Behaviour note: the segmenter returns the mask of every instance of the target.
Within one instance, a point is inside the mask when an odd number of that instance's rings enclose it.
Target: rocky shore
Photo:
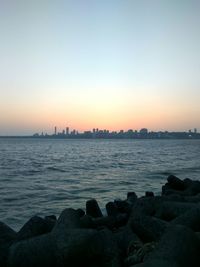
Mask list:
[[[33,217],[17,232],[2,222],[0,222],[0,267],[62,267],[66,266],[77,267],[129,267],[133,266],[138,267],[196,267],[200,266],[200,182],[189,179],[182,180],[172,175],[167,178],[167,182],[162,188],[162,192],[161,196],[154,196],[153,192],[146,192],[145,196],[138,198],[134,192],[128,192],[126,200],[115,200],[106,204],[107,215],[103,216],[96,200],[92,199],[87,201],[85,210],[68,208],[62,211],[58,219],[53,215],[42,218],[37,216]]]

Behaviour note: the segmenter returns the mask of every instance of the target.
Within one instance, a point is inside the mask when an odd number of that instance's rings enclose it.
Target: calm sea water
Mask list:
[[[91,198],[96,198],[102,208],[109,201],[119,198],[124,199],[128,191],[135,191],[140,197],[146,190],[151,190],[158,194],[161,192],[161,186],[166,182],[166,177],[170,174],[174,174],[182,178],[200,179],[200,140],[83,140],[13,139],[0,139],[0,220],[6,223],[17,230],[33,215],[49,215],[53,214],[57,215],[66,207],[85,208],[85,201]]]

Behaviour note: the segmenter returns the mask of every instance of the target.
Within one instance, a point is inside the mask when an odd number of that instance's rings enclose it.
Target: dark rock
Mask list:
[[[31,267],[36,266],[45,266],[43,267],[49,266],[51,267],[56,266],[56,260],[54,256],[55,252],[54,253],[55,247],[55,241],[52,237],[51,234],[45,234],[39,236],[19,241],[20,242],[15,243],[10,247],[9,251],[9,255],[7,265],[7,267],[23,267],[27,266]]]
[[[188,179],[183,180],[183,181],[178,178],[174,176],[169,176],[168,179],[168,183],[165,184],[162,188],[162,195],[168,195],[177,194],[183,196],[194,196],[200,193],[200,181],[193,181],[187,178]]]
[[[195,203],[200,202],[200,193],[197,194],[193,196],[194,195],[188,195],[176,193],[173,194],[165,195],[162,196],[163,202],[165,201],[180,202],[186,202]]]
[[[185,196],[178,193],[172,193],[174,194],[164,195],[162,196],[163,202],[165,201],[180,202],[186,202],[185,200]]]
[[[45,217],[44,219],[36,216],[30,219],[17,234],[10,228],[6,225],[0,222],[0,267],[33,267],[37,266],[48,267],[62,267],[66,266],[81,267],[85,266],[90,267],[125,267],[129,266],[148,267],[195,267],[200,266],[200,182],[187,179],[181,180],[175,176],[170,175],[167,182],[163,188],[163,196],[154,196],[153,192],[146,192],[145,197],[138,198],[134,192],[127,193],[127,200],[117,200],[106,204],[107,215],[104,218],[96,200],[92,199],[86,202],[86,213],[81,209],[65,209],[61,214],[57,220],[54,215]]]
[[[5,243],[9,243],[15,240],[17,236],[17,233],[7,225],[5,223],[1,222],[0,223],[0,246],[4,245]]]
[[[128,221],[128,217],[129,218],[127,214],[126,213],[124,214],[120,214],[116,216],[115,215],[116,221],[116,227],[121,227],[125,225]]]
[[[198,232],[200,231],[200,207],[198,208],[193,208],[189,210],[182,215],[178,216],[177,218],[172,221],[172,224],[178,224],[186,226],[192,229],[193,231]]]
[[[137,196],[135,192],[128,192],[127,195],[127,202],[130,204],[134,204],[137,199]]]
[[[135,203],[132,208],[132,211],[130,216],[135,216],[135,214],[142,214],[146,215],[153,216],[158,208],[162,205],[163,201],[162,197],[152,197],[150,198],[144,197],[140,198],[139,198]]]
[[[188,187],[186,191],[187,195],[192,196],[194,196],[200,193],[200,181],[192,181],[191,185]]]
[[[95,228],[95,225],[91,216],[87,215],[84,215],[84,216],[80,218],[81,223],[81,227],[84,228],[91,228],[91,229]]]
[[[169,186],[173,189],[182,191],[183,190],[185,189],[185,185],[183,181],[177,177],[173,175],[169,175],[171,176],[167,176],[169,177],[167,178]]]
[[[182,197],[183,198],[179,201],[194,203],[198,203],[199,202],[200,204],[200,193],[199,193],[195,195]]]
[[[93,222],[95,226],[95,228],[100,228],[105,227],[111,230],[113,230],[120,227],[125,225],[127,223],[128,219],[127,214],[120,214],[116,216],[107,216],[99,218],[93,219]]]
[[[105,227],[111,230],[114,230],[112,229],[116,228],[116,218],[113,216],[104,216],[106,217],[97,218],[93,219],[93,221],[95,228],[100,228],[100,230],[103,226],[103,228]]]
[[[156,211],[156,212],[155,216],[162,219],[163,220],[170,221],[183,214],[193,208],[196,208],[197,206],[197,204],[190,203],[174,202],[170,201],[166,201],[161,204],[163,205],[160,205]]]
[[[142,243],[138,236],[135,234],[129,226],[125,226],[120,228],[115,232],[113,236],[114,236],[114,240],[115,239],[119,249],[120,249],[121,253],[125,256],[127,254],[128,248],[129,247],[131,242],[136,242],[142,245]]]
[[[131,210],[132,205],[130,205],[127,201],[119,200],[114,200],[114,202],[116,206],[120,213],[125,213],[129,214]]]
[[[54,227],[56,224],[57,220],[55,216],[47,216],[43,219],[45,220],[46,228],[46,232],[45,233],[51,232]]]
[[[88,200],[86,203],[86,214],[92,216],[94,218],[102,217],[103,216],[98,204],[96,200],[94,199],[90,199],[92,200]]]
[[[81,223],[79,213],[78,211],[70,208],[65,208],[67,209],[63,210],[57,221],[57,222],[53,230],[54,232],[58,230],[59,231],[69,229],[77,228],[81,228]]]
[[[17,241],[29,238],[47,233],[51,231],[55,224],[55,220],[52,221],[52,220],[48,218],[44,219],[38,216],[34,216],[27,222],[24,225],[17,234]]]
[[[184,186],[186,189],[190,187],[192,185],[193,181],[191,179],[187,178],[183,180]]]
[[[167,183],[163,186],[162,187],[162,196],[177,195],[184,195],[182,192],[182,191],[175,190],[170,187],[168,183]]]
[[[116,203],[112,202],[108,202],[106,205],[106,209],[108,216],[117,216],[119,213],[118,207],[117,207]]]
[[[71,266],[75,267],[90,266],[94,266],[97,262],[99,267],[107,267],[111,266],[115,267],[119,267],[118,250],[110,232],[108,231],[100,231],[81,229],[67,229],[64,233],[61,231],[56,233],[51,233],[30,239],[21,241],[12,245],[10,249],[10,253],[8,261],[8,267],[33,267],[37,266],[50,267],[56,267]]]
[[[82,209],[77,209],[77,211],[80,217],[83,217],[85,215],[85,211]]]
[[[139,238],[144,242],[148,242],[157,241],[159,240],[166,229],[168,225],[168,223],[160,219],[145,215],[141,214],[138,214],[134,217],[133,215],[129,220],[128,225],[130,226],[134,233],[136,233]]]
[[[103,266],[107,267],[111,266],[118,267],[118,249],[116,244],[113,239],[111,232],[107,230],[98,231],[92,230],[80,230],[74,230],[74,233],[70,231],[68,235],[68,244],[67,248],[65,242],[64,254],[62,259],[62,265],[57,266],[74,266],[72,267],[93,266],[97,262],[99,266],[103,267]],[[63,237],[61,235],[61,240],[58,240],[59,244],[59,251],[61,251],[63,246],[63,240],[62,242]]]
[[[157,245],[155,250],[151,253],[146,261],[142,264],[137,266],[146,267],[163,267],[167,266],[182,267],[196,267],[200,266],[200,253],[199,255],[200,247],[200,242],[198,238],[193,231],[186,227],[178,225],[169,227],[162,237],[160,241]]]
[[[2,222],[0,222],[0,266],[2,267],[6,267],[6,264],[9,252],[9,248],[11,244],[15,241],[17,236],[16,232],[4,223]]]
[[[50,219],[56,221],[57,219],[55,215],[48,215],[50,216],[45,216],[45,219]]]
[[[145,194],[146,197],[154,197],[154,193],[150,191],[146,191]]]

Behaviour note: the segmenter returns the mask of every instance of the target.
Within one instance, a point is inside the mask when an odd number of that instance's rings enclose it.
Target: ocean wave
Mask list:
[[[0,202],[2,203],[0,211],[1,220],[5,222],[11,222],[12,227],[16,222],[11,218],[16,218],[18,223],[23,224],[25,219],[36,213],[41,212],[45,215],[50,212],[56,214],[66,207],[80,207],[85,206],[85,201],[92,197],[97,198],[100,203],[105,203],[105,201],[111,201],[117,197],[125,197],[127,191],[132,190],[141,195],[146,190],[160,190],[160,185],[166,181],[166,176],[173,174],[181,178],[200,179],[200,166],[199,164],[200,152],[197,148],[199,143],[193,140],[192,142],[176,141],[171,146],[171,141],[162,142],[162,147],[159,142],[147,141],[134,142],[127,140],[120,142],[116,141],[102,140],[101,144],[97,141],[85,141],[75,140],[71,141],[59,140],[59,142],[51,140],[42,141],[37,145],[38,140],[31,140],[27,143],[21,139],[19,143],[12,144],[11,140],[0,144],[0,157],[1,161],[0,170]]]

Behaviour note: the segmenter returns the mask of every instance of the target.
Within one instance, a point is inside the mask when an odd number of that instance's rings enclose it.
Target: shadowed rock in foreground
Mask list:
[[[106,204],[107,216],[103,216],[96,200],[92,199],[86,202],[86,211],[79,209],[78,210],[67,208],[60,215],[58,219],[54,215],[43,218],[35,216],[30,219],[17,233],[1,221],[0,224],[0,267],[63,267],[67,266],[76,267],[127,267],[131,266],[142,267],[196,267],[200,266],[200,182],[188,179],[182,180],[170,174],[167,182],[162,188],[162,196],[156,196],[151,192],[147,191],[144,197],[138,198],[134,192],[128,192],[126,200],[117,200]]]

